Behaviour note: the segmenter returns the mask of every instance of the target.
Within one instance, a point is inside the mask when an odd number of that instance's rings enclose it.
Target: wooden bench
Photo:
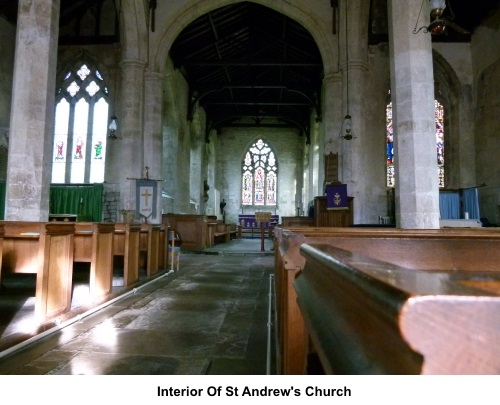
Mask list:
[[[425,238],[406,241],[402,245],[411,244],[417,250],[412,267],[403,267],[329,245],[303,244],[300,249],[305,259],[305,266],[294,282],[300,309],[303,316],[313,352],[317,355],[321,368],[313,367],[313,373],[345,374],[499,374],[500,368],[500,268],[488,258],[482,263],[471,261],[475,253],[463,251],[464,240],[440,239],[431,241],[439,246],[433,253],[442,252],[445,257],[441,265],[424,270],[420,268],[418,254],[428,248]],[[458,254],[457,260],[447,260],[446,255],[454,251]],[[452,262],[458,266],[451,268],[446,266]],[[396,246],[395,255],[402,254]]]
[[[7,274],[36,274],[35,311],[34,317],[35,321],[41,323],[59,316],[70,310],[71,302],[74,243],[75,224],[67,222],[52,222],[44,223],[36,222],[7,221],[3,222],[5,232],[2,247],[2,264],[0,276]]]
[[[159,271],[160,262],[166,263],[165,259],[159,259],[164,253],[165,245],[160,246],[160,233],[163,232],[165,228],[158,224],[141,224],[140,237],[140,252],[142,261],[146,269],[147,277],[150,277]]]
[[[90,263],[89,295],[90,301],[95,303],[102,302],[112,292],[113,270],[113,246],[115,225],[112,223],[75,222],[74,249],[74,262]]]
[[[182,249],[189,251],[200,251],[205,249],[209,244],[207,235],[208,231],[208,223],[214,223],[213,217],[208,218],[206,215],[178,214],[162,214],[162,223],[166,226],[177,231],[182,241]]]
[[[490,228],[419,230],[404,230],[392,228],[295,228],[285,229],[278,226],[275,230],[275,268],[276,302],[278,319],[279,353],[279,366],[282,374],[301,374],[304,370],[304,360],[306,352],[306,336],[303,318],[296,301],[297,297],[292,284],[305,265],[305,259],[300,252],[300,246],[305,243],[312,244],[324,244],[363,254],[371,258],[386,261],[395,265],[423,270],[444,269],[457,269],[474,270],[480,263],[483,270],[497,271],[500,260],[500,232]]]
[[[241,232],[239,229],[240,227],[241,226],[234,223],[230,223],[229,225],[230,239],[236,239]]]
[[[113,246],[113,255],[116,256],[123,257],[123,268],[124,286],[130,286],[139,280],[139,269],[140,247],[140,238],[141,224],[116,223],[115,226]]]
[[[213,236],[214,238],[214,244],[222,242],[229,242],[231,236],[230,225],[221,222],[217,222],[219,223],[216,223],[215,231]]]

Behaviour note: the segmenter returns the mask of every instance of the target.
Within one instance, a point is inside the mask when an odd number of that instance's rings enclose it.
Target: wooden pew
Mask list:
[[[213,247],[215,244],[215,235],[217,227],[217,221],[211,222],[210,221],[206,223],[207,231],[206,236],[207,238],[206,243],[206,247]]]
[[[141,224],[140,237],[140,251],[145,262],[147,277],[150,277],[159,271],[160,255],[162,255],[164,251],[164,246],[160,248],[160,231],[165,229],[158,224]]]
[[[126,287],[131,285],[138,281],[139,277],[140,240],[141,224],[116,223],[115,226],[113,246],[113,256],[123,256],[124,278],[124,286]]]
[[[71,309],[72,276],[73,270],[74,238],[75,227],[74,223],[64,222],[53,222],[43,223],[37,222],[5,221],[3,224],[5,232],[3,243],[1,273],[36,274],[35,310],[34,321],[41,323],[60,316]]]
[[[219,221],[216,225],[214,236],[214,244],[218,243],[217,242],[217,241],[222,242],[228,242],[230,241],[231,233],[230,226],[231,225],[220,222]]]
[[[90,263],[90,269],[89,292],[91,302],[97,302],[101,301],[112,292],[113,266],[113,245],[115,225],[111,223],[97,223],[75,222],[74,249],[74,262],[81,262]]]
[[[391,228],[330,228],[326,227],[312,228],[297,228],[285,229],[278,226],[275,230],[275,269],[276,303],[278,319],[279,353],[278,363],[282,374],[301,374],[304,370],[304,360],[306,352],[306,336],[303,318],[296,302],[297,296],[292,284],[305,265],[305,259],[300,253],[300,246],[305,243],[312,244],[326,244],[366,255],[374,259],[383,260],[396,265],[424,270],[441,269],[458,269],[473,270],[480,262],[483,270],[497,271],[500,260],[500,231],[490,228],[419,230],[406,230]]]
[[[230,223],[229,225],[230,239],[235,239],[239,236],[237,235],[241,232],[239,230],[240,226],[234,223]]]
[[[159,269],[166,269],[168,261],[168,254],[167,243],[169,227],[163,224],[159,224],[159,230],[158,253],[158,265]]]
[[[458,268],[449,269],[445,266],[429,269],[403,267],[329,245],[302,244],[300,250],[305,259],[305,266],[294,282],[298,297],[298,301],[312,345],[319,358],[323,371],[328,374],[500,374],[500,271],[497,264],[496,271],[486,270],[480,262],[471,267],[466,263]],[[456,250],[448,241],[433,241],[445,249]],[[457,254],[465,258],[469,254],[460,254],[461,246],[459,241]],[[418,239],[411,244],[417,245],[426,240]],[[486,268],[493,263],[486,258]]]
[[[2,220],[1,222],[0,220],[0,287],[1,289],[2,281],[2,265],[3,247],[3,243],[5,232],[5,225]]]
[[[314,225],[314,218],[312,217],[299,216],[291,217],[286,217],[286,216],[281,218],[281,226],[284,228],[308,227],[313,227]]]
[[[210,222],[214,222],[213,219],[209,218],[205,215],[179,214],[162,214],[162,222],[164,225],[176,230],[180,236],[182,243],[182,249],[190,251],[199,251],[204,249],[208,246],[207,239],[207,224]]]

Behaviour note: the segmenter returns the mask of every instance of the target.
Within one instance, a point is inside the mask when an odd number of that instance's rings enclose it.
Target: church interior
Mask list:
[[[265,357],[267,276],[273,279],[274,315],[272,374],[500,374],[499,322],[493,314],[500,309],[500,159],[500,91],[500,2],[496,0],[329,0],[175,0],[0,0],[0,238],[1,242],[0,305],[5,315],[0,321],[0,373],[125,373],[190,374],[219,373],[264,374],[267,370],[248,366],[252,348]],[[193,323],[212,316],[201,338],[173,330],[168,341],[194,342],[191,348],[173,342],[178,352],[159,343],[155,349],[109,355],[103,367],[76,368],[75,364],[90,364],[102,347],[71,362],[69,354],[88,345],[89,340],[72,341],[79,328],[72,323],[60,353],[51,346],[53,361],[42,356],[21,368],[2,367],[2,352],[33,338],[102,304],[102,328],[112,324],[132,342],[141,336],[151,339],[165,331],[154,323],[179,322],[179,318],[141,318],[149,312],[193,314]],[[29,317],[39,322],[36,333],[18,330],[5,319],[13,319],[29,289]],[[182,289],[205,283],[198,304],[184,298]],[[240,325],[238,316],[249,316],[265,335]],[[144,285],[149,294],[114,301]],[[141,357],[144,368],[134,368],[134,356]],[[449,339],[455,342],[456,352],[446,350]],[[185,301],[169,303],[169,293]],[[152,355],[166,360],[147,363]],[[387,342],[374,349],[372,340]],[[191,357],[190,349],[204,355]]]

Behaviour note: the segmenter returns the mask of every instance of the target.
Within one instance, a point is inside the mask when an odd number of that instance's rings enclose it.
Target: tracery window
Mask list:
[[[246,153],[242,165],[242,205],[262,205],[275,206],[277,198],[277,164],[275,155],[271,148],[261,138],[257,142],[252,145]]]
[[[88,64],[79,64],[76,68],[67,72],[60,87],[57,92],[55,111],[55,125],[53,150],[52,183],[102,183],[104,179],[109,106],[108,101],[108,90],[104,80],[99,71],[93,68]]]
[[[444,187],[444,111],[444,107],[439,101],[435,100],[434,104],[435,122],[436,146],[438,170],[438,180],[440,188]],[[387,160],[386,172],[387,182],[387,187],[395,187],[395,170],[394,163],[395,159],[393,145],[393,130],[392,107],[392,102],[389,102],[386,107],[386,138],[387,148],[386,152]]]

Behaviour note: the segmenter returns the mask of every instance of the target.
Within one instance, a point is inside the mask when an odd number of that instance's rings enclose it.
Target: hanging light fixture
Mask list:
[[[116,140],[119,139],[116,132],[117,132],[118,127],[117,122],[117,117],[114,115],[110,118],[110,122],[108,127],[109,131],[108,135],[108,139],[112,140]]]
[[[349,112],[349,71],[348,40],[348,1],[346,0],[345,14],[346,14],[345,30],[346,52],[346,114],[342,122],[342,124],[339,137],[340,139],[351,140],[356,138],[353,132],[352,122],[352,118]]]
[[[430,33],[435,36],[443,34],[447,32],[446,28],[449,27],[461,34],[469,34],[469,32],[456,24],[452,21],[455,17],[449,1],[443,0],[423,0],[422,4],[413,33],[416,34],[421,31],[425,33]],[[424,5],[425,1],[428,1],[428,9],[430,16],[430,24],[427,26],[423,26],[417,29],[418,23],[422,9]],[[447,6],[447,2],[449,12],[447,16],[442,16]]]

